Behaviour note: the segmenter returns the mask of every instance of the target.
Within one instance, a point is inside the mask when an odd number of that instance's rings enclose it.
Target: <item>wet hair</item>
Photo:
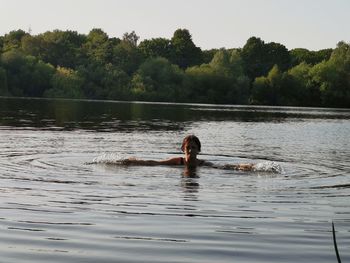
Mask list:
[[[201,145],[200,141],[198,137],[194,135],[189,135],[184,138],[182,144],[181,149],[184,153],[185,147],[185,145],[190,142],[195,142],[193,143],[197,144],[199,152],[201,151]]]

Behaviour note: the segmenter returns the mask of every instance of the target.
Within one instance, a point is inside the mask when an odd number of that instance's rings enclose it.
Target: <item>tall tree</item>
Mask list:
[[[350,45],[344,42],[339,42],[336,49],[333,52],[330,59],[317,64],[311,69],[310,73],[312,77],[313,82],[319,87],[321,95],[321,99],[324,106],[337,107],[350,107]]]
[[[96,28],[90,31],[86,38],[86,42],[83,44],[82,48],[84,53],[87,57],[89,61],[89,62],[86,63],[95,63],[100,65],[104,65],[111,62],[112,60],[113,55],[112,51],[113,47],[113,41],[109,41],[109,38],[107,34],[102,29]]]
[[[3,52],[4,38],[3,36],[0,36],[0,54]]]
[[[10,32],[3,37],[3,52],[9,51],[14,49],[18,49],[21,47],[21,43],[22,37],[23,37],[28,34],[24,31],[20,29],[19,30],[15,30]]]
[[[266,56],[266,67],[270,69],[275,65],[277,65],[281,71],[285,71],[290,67],[291,63],[291,57],[289,52],[287,48],[283,45],[278,43],[272,42],[265,44]]]
[[[295,48],[297,49],[293,49],[290,51],[291,59],[291,66],[295,66],[303,62],[304,62],[311,65],[315,65],[325,60],[329,60],[330,57],[332,53],[333,49],[324,49],[317,51],[309,51],[308,49],[300,48]]]
[[[195,66],[191,67],[186,70],[186,76],[187,76],[185,84],[188,93],[188,97],[193,101],[211,103],[222,103],[245,104],[248,102],[249,90],[249,79],[243,74],[243,64],[240,56],[236,50],[232,51],[221,49],[214,56],[212,60],[209,64],[203,64],[200,66]]]
[[[248,39],[241,52],[241,56],[244,62],[245,67],[245,71],[249,78],[253,80],[254,78],[258,76],[262,76],[266,74],[266,70],[263,64],[265,60],[265,49],[264,47],[265,43],[260,38],[254,37],[252,37]]]
[[[137,99],[141,99],[161,101],[176,101],[182,98],[181,90],[180,92],[183,79],[183,72],[176,65],[172,65],[167,59],[160,57],[155,58],[151,58],[147,60],[141,65],[137,72],[134,76],[132,82],[132,90]]]
[[[76,99],[81,98],[85,98],[82,90],[83,80],[81,76],[74,70],[60,67],[58,67],[56,71],[51,80],[52,88],[45,91],[44,95],[45,97],[62,98],[72,98]]]
[[[257,77],[264,76],[269,72],[274,65],[278,66],[280,70],[285,70],[289,68],[290,64],[290,56],[288,51],[285,46],[277,43],[272,42],[267,44],[259,38],[255,37],[252,37],[248,39],[241,52],[241,55],[245,65],[245,71],[251,80],[253,80]]]
[[[28,34],[24,36],[23,35],[21,42],[21,48],[26,55],[31,55],[37,57],[41,59],[45,59],[47,58],[47,54],[46,56],[45,52],[48,52],[47,47],[45,51],[45,44],[44,44],[42,35],[38,36],[33,36]]]
[[[169,39],[161,38],[154,38],[150,40],[145,40],[140,43],[138,47],[139,49],[146,58],[154,57],[163,57],[169,59],[167,60],[171,59],[171,43]]]
[[[190,66],[199,64],[202,60],[202,54],[201,49],[194,44],[192,40],[192,37],[190,33],[187,29],[179,29],[174,32],[173,38],[172,36],[171,41],[172,57],[171,62],[179,66],[179,67],[184,69]]]
[[[202,63],[206,64],[210,63],[210,62],[213,58],[217,51],[218,53],[219,49],[211,49],[209,50],[203,50],[202,53]]]
[[[117,45],[113,47],[112,54],[112,64],[118,67],[129,75],[131,76],[137,69],[142,62],[143,58],[141,51],[137,47],[137,39],[139,38],[134,31],[131,33],[125,33],[122,41]]]
[[[284,79],[281,88],[281,92],[284,98],[284,102],[283,105],[304,106],[316,106],[320,104],[320,99],[319,88],[314,86],[311,80],[310,71],[312,66],[304,62],[303,62],[290,69],[284,73]]]
[[[55,66],[59,66],[71,68],[75,68],[80,62],[82,56],[80,48],[85,41],[85,36],[77,33],[76,31],[66,31],[54,30],[53,32],[49,31],[37,36],[33,43],[35,46],[35,43],[39,43],[40,47],[39,56],[40,59],[51,64]],[[32,48],[26,47],[27,51],[34,49]]]
[[[123,38],[122,40],[135,47],[137,47],[137,43],[139,39],[139,36],[134,32],[136,31],[133,31],[130,33],[127,32],[123,34]]]
[[[1,67],[0,68],[0,96],[4,96],[9,95],[8,87],[7,82],[7,74],[5,69]]]
[[[262,76],[256,78],[253,84],[252,95],[252,101],[254,104],[273,105],[280,105],[281,97],[280,91],[282,78],[282,73],[276,64],[268,73],[267,77]]]
[[[27,56],[15,50],[10,51],[6,52],[1,55],[1,63],[3,67],[7,70],[7,77],[8,87],[11,94],[19,96],[23,95],[26,96],[41,97],[43,93],[46,89],[50,88],[51,84],[50,82],[55,70],[53,66],[45,63],[32,56]]]

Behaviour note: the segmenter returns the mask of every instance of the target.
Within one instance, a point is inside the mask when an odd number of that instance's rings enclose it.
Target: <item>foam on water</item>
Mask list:
[[[115,164],[122,165],[127,158],[124,157],[117,153],[104,153],[96,157],[91,162],[85,163],[88,164]]]
[[[263,172],[270,172],[282,174],[284,172],[282,166],[279,164],[273,161],[263,161],[265,162],[261,162],[254,164],[253,168],[254,166],[254,171]]]

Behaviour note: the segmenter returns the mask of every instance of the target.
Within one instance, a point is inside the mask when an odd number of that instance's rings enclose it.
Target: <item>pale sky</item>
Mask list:
[[[0,0],[0,36],[13,30],[22,29],[26,31],[30,28],[33,35],[56,29],[63,30],[73,30],[86,35],[92,28],[101,28],[111,37],[121,37],[126,32],[130,32],[134,30],[141,40],[162,37],[170,39],[177,28],[185,28],[189,30],[195,44],[203,49],[220,48],[236,48],[243,47],[249,37],[254,36],[259,37],[266,42],[275,42],[283,44],[289,49],[300,47],[315,50],[327,48],[334,48],[339,41],[350,42],[350,0],[175,0],[41,0]]]

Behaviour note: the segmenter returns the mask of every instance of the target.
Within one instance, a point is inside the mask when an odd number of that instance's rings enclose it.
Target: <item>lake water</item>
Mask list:
[[[6,263],[19,262],[158,262],[337,262],[332,240],[331,221],[335,224],[339,252],[343,262],[350,262],[350,110],[336,109],[166,104],[0,98],[0,261]],[[193,176],[187,176],[183,167],[131,167],[109,164],[121,158],[132,157],[147,159],[161,159],[181,155],[180,148],[183,137],[193,132],[202,140],[202,152],[200,158],[219,164],[250,163],[276,163],[284,170],[280,173],[259,171],[243,172],[200,167]]]

